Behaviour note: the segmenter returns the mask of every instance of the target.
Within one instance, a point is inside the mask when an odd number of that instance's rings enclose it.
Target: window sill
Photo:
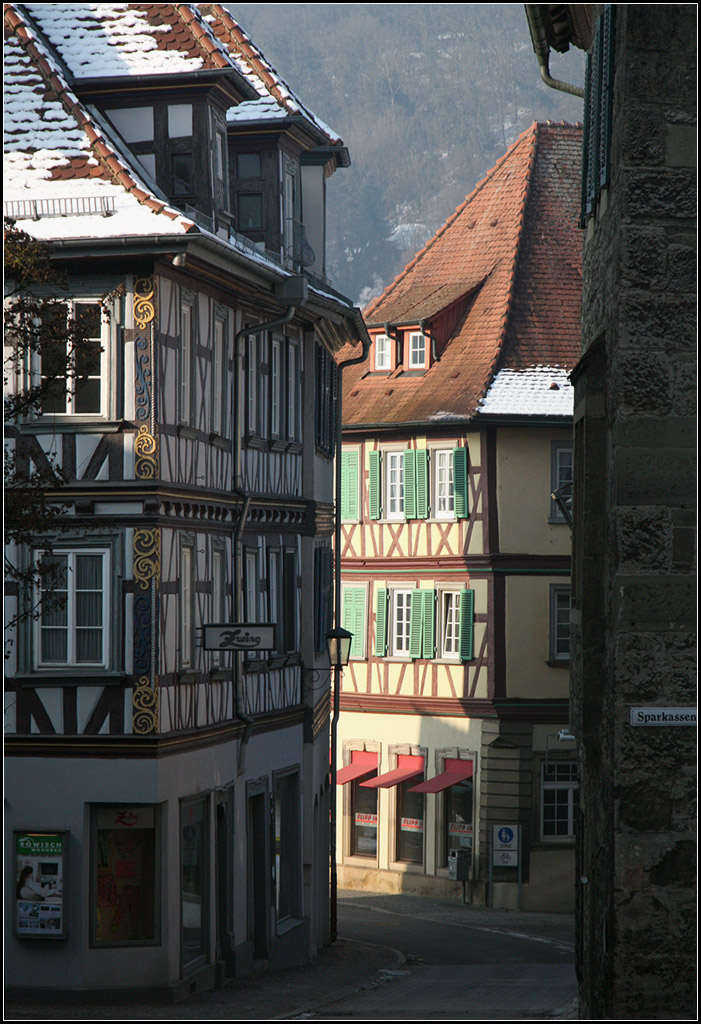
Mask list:
[[[278,936],[289,932],[303,924],[303,919],[292,917],[287,917],[277,922],[276,927],[276,933]]]
[[[561,669],[570,669],[570,659],[568,658],[566,659],[548,659],[546,663],[549,667]]]
[[[546,837],[542,837],[531,845],[531,851],[541,850],[564,849],[572,849],[575,841],[575,836],[569,837],[556,837],[550,838]]]
[[[554,525],[561,525],[565,526],[569,525],[566,519],[562,517],[549,516],[547,520],[548,523]]]
[[[185,670],[181,670],[177,675],[177,679],[178,683],[190,683],[198,681],[200,678],[200,674],[194,670],[189,669]]]
[[[114,433],[119,432],[132,425],[126,420],[111,420],[96,415],[84,416],[67,415],[63,416],[47,414],[41,421],[27,421],[16,424],[18,431],[23,434],[50,434],[63,432],[84,433],[93,432],[97,429],[103,433]]]
[[[221,435],[214,433],[210,433],[209,437],[209,441],[212,446],[225,451],[231,451],[231,441]]]
[[[245,437],[245,443],[248,448],[263,450],[267,448],[268,444],[267,440],[257,435],[247,434]]]
[[[112,672],[98,667],[88,670],[68,666],[60,669],[39,669],[34,673],[18,673],[13,677],[15,682],[27,687],[50,687],[58,685],[118,685],[128,678],[127,674],[122,672]]]
[[[178,437],[183,437],[187,439],[196,440],[200,433],[194,428],[186,424],[181,423],[177,425],[176,432]]]

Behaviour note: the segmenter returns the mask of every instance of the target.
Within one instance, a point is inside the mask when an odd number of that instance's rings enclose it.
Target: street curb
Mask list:
[[[350,985],[338,990],[332,997],[307,1003],[289,1013],[268,1018],[270,1020],[289,1020],[340,1001],[361,991],[369,989],[378,984],[377,977],[371,981],[367,980],[357,985]],[[406,957],[400,950],[375,944],[344,938],[344,942],[351,943],[358,946],[369,946],[374,948],[389,949],[395,954],[395,964],[388,968],[378,968],[374,975],[378,975],[383,971],[391,970],[396,967],[403,966],[406,962]]]

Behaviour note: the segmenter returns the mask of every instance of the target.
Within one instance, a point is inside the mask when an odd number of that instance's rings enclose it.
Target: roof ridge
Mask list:
[[[73,117],[87,136],[92,153],[114,181],[132,195],[139,203],[157,214],[162,213],[171,220],[180,220],[187,226],[186,231],[194,229],[195,224],[176,210],[157,198],[137,181],[119,153],[95,124],[85,108],[53,63],[51,49],[39,35],[39,31],[29,27],[23,17],[23,12],[14,4],[4,4],[4,18],[6,26],[31,56],[37,71],[50,89],[54,92],[68,114]]]
[[[501,328],[495,350],[495,354],[489,369],[488,374],[480,395],[480,401],[486,394],[497,371],[505,342],[514,301],[518,262],[523,242],[526,211],[533,181],[540,127],[547,127],[534,121],[532,126],[531,150],[525,170],[525,187],[523,197],[518,214],[518,225],[511,267],[509,273],[509,280]]]
[[[371,301],[362,313],[364,317],[370,316],[381,300],[387,297],[408,273],[430,249],[491,180],[506,161],[529,134],[535,134],[539,122],[533,121],[510,145],[493,166],[459,205],[455,210],[429,240],[414,256],[404,268],[384,290],[381,295]]]

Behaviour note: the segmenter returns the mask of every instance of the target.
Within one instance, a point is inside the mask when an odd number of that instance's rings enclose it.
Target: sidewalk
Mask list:
[[[275,973],[266,973],[228,983],[225,987],[197,995],[180,1004],[164,1003],[106,1005],[103,1001],[94,1004],[63,1001],[53,1004],[6,1001],[4,1020],[253,1020],[290,1019],[328,1002],[330,992],[338,999],[362,989],[376,986],[391,978],[394,970],[402,969],[404,957],[397,950],[341,938],[320,952],[312,964]],[[502,932],[569,947],[573,946],[574,928],[572,915],[527,913],[476,908],[454,901],[402,894],[390,895],[341,890],[338,901],[359,900],[375,911]],[[576,1019],[574,1008],[563,1008],[557,1019]]]

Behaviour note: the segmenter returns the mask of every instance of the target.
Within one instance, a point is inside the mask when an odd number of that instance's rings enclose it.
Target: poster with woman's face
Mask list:
[[[64,936],[63,889],[65,837],[62,833],[25,833],[16,833],[16,932],[17,936],[43,938]]]

